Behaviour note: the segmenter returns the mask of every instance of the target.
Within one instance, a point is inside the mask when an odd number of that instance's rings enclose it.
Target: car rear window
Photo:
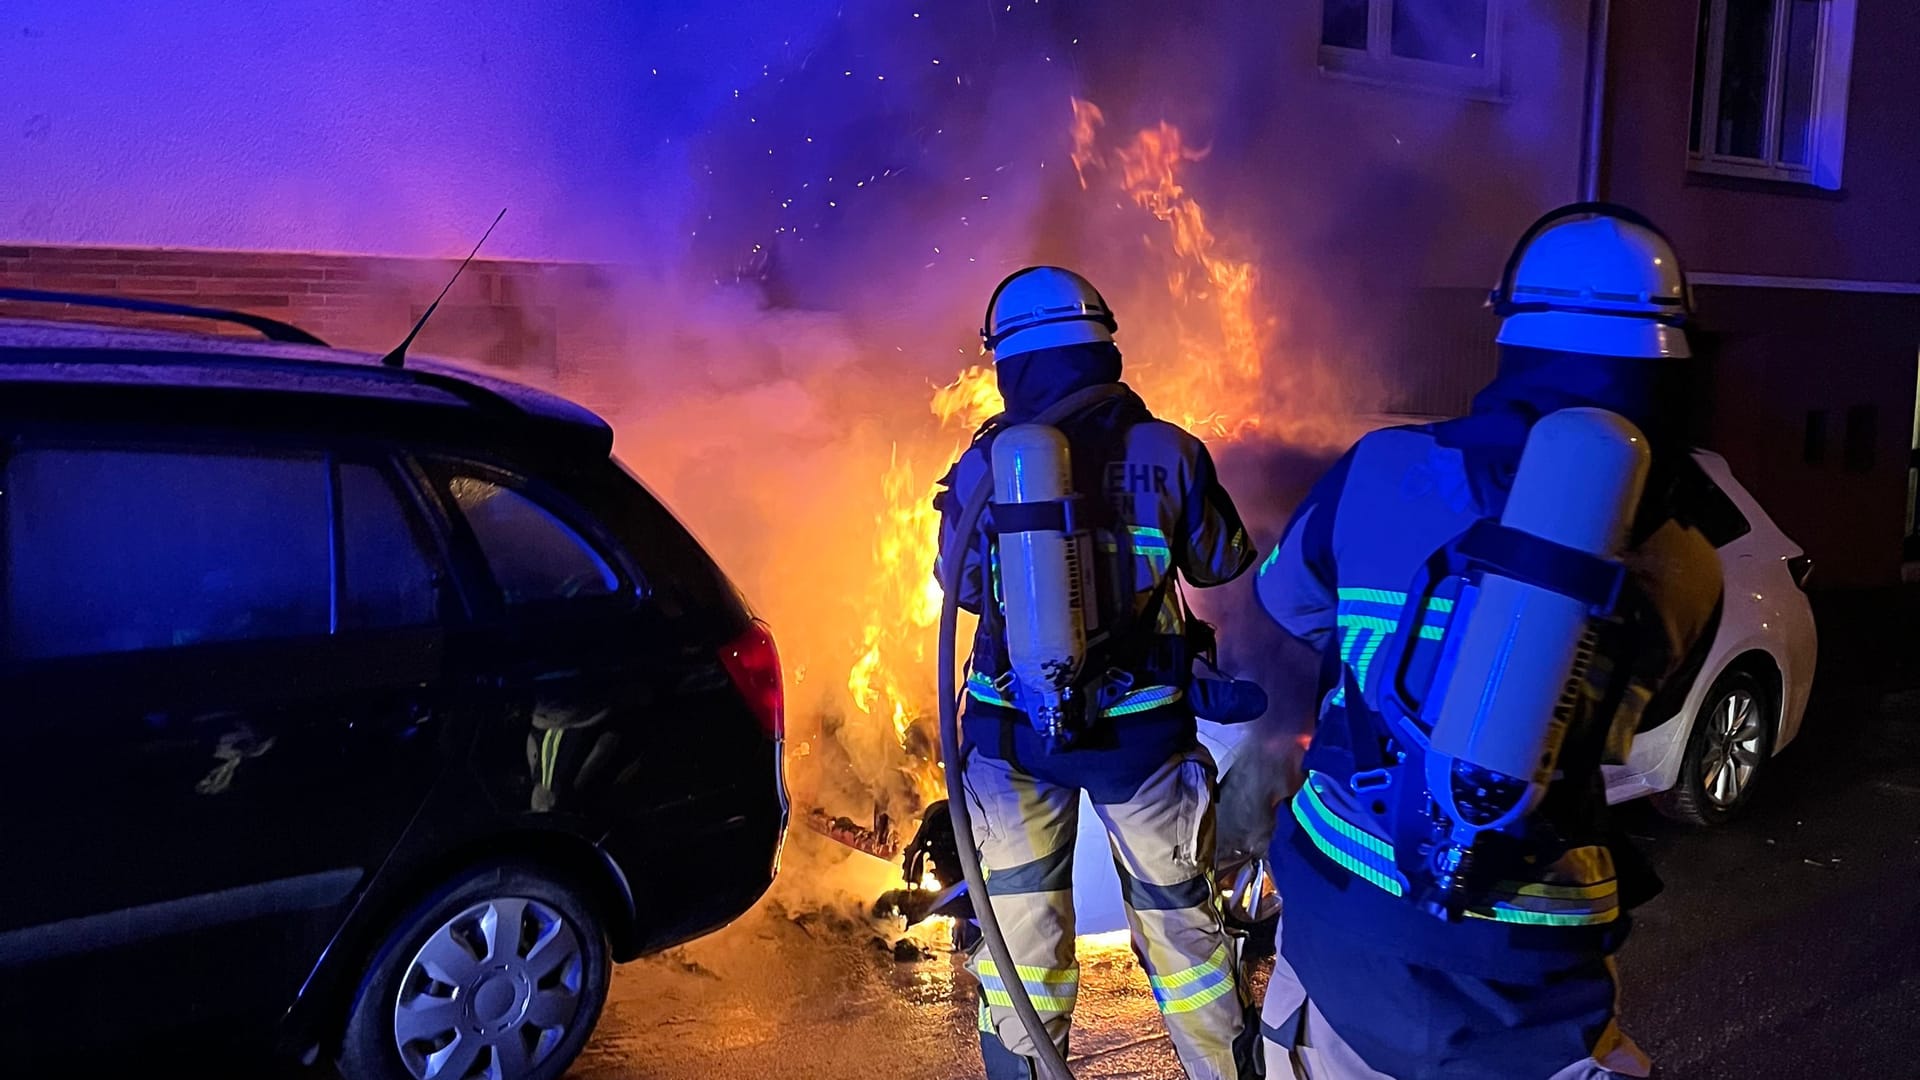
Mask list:
[[[749,605],[700,543],[626,466],[609,458],[565,478],[566,489],[600,520],[637,562],[654,602],[666,613],[699,612],[711,614],[719,626],[732,627],[746,621]]]
[[[457,472],[448,479],[448,492],[470,527],[506,604],[510,607],[542,602],[611,596],[619,590],[620,580],[611,566],[577,531],[526,493],[477,476]]]

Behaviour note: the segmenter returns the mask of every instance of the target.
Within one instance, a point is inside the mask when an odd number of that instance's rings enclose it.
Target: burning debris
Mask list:
[[[886,861],[891,862],[899,856],[900,850],[888,815],[876,806],[872,827],[862,826],[847,817],[834,817],[818,807],[812,810],[807,819],[809,827],[825,836],[853,849]]]

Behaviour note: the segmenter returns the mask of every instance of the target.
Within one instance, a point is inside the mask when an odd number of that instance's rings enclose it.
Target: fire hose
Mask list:
[[[1038,1069],[1043,1080],[1071,1080],[1073,1076],[1033,1004],[993,912],[973,835],[971,816],[962,781],[964,767],[958,737],[958,689],[956,685],[956,641],[960,590],[965,560],[963,550],[941,560],[940,584],[943,594],[939,628],[938,673],[941,746],[957,852],[985,944],[1002,977],[1001,981],[1016,1015],[1034,1045]],[[1117,384],[1103,384],[1071,394],[1032,420],[1036,424],[1054,424],[1124,392]],[[993,482],[990,470],[967,496],[951,534],[958,543],[971,545],[992,492]]]

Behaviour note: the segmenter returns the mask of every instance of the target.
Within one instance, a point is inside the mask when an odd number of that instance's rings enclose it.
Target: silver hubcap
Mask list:
[[[395,1005],[393,1033],[402,1061],[417,1080],[518,1080],[548,1058],[577,1020],[584,965],[577,932],[555,909],[539,901],[504,897],[474,905],[440,926],[410,961]]]
[[[1703,791],[1716,807],[1724,809],[1732,806],[1747,788],[1761,761],[1764,726],[1754,695],[1747,690],[1735,690],[1720,699],[1702,720],[1709,725],[1701,773]]]

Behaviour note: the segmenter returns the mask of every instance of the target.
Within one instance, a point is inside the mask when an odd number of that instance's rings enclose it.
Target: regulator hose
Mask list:
[[[964,548],[941,559],[940,585],[943,595],[939,627],[938,678],[941,742],[950,816],[953,822],[958,855],[984,941],[1000,973],[1014,1011],[1038,1052],[1036,1061],[1042,1080],[1073,1080],[1072,1074],[1034,1007],[993,912],[973,835],[971,816],[962,778],[964,771],[958,736],[958,689],[956,685],[956,640],[961,582],[966,557],[993,489],[991,468],[965,500],[951,536]],[[1076,391],[1033,419],[1032,423],[1055,424],[1127,391],[1115,382]]]

